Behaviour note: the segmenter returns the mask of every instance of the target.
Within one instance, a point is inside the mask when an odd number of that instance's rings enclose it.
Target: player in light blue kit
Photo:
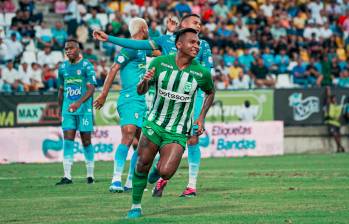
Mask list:
[[[68,59],[60,65],[58,73],[59,79],[59,91],[58,93],[59,105],[61,109],[62,121],[62,127],[64,134],[64,143],[63,158],[64,176],[56,185],[72,184],[71,169],[74,158],[74,150],[75,146],[74,141],[77,129],[80,133],[86,161],[87,175],[87,183],[89,184],[94,183],[94,150],[91,141],[91,132],[93,132],[93,109],[92,105],[93,101],[92,97],[95,89],[96,81],[96,76],[93,65],[86,59],[83,59],[80,53],[80,43],[72,38],[65,43],[65,52]]]
[[[113,81],[118,71],[120,70],[121,82],[121,89],[117,104],[117,109],[120,116],[120,122],[122,135],[121,144],[118,145],[115,155],[114,162],[114,171],[112,181],[112,183],[109,188],[110,192],[116,192],[120,193],[124,191],[128,191],[132,189],[132,179],[135,166],[137,161],[138,155],[137,151],[135,150],[131,159],[128,177],[125,185],[123,188],[122,185],[121,178],[129,148],[135,139],[137,143],[140,136],[143,119],[146,111],[146,104],[144,95],[138,95],[137,90],[137,85],[142,78],[145,72],[146,62],[146,55],[147,51],[143,50],[136,50],[127,48],[123,48],[118,55],[117,55],[105,82],[101,93],[95,101],[94,106],[99,110],[104,104]],[[138,18],[133,18],[129,23],[129,29],[132,39],[138,39],[140,40],[148,38],[148,27],[144,19]]]
[[[152,40],[132,40],[124,38],[119,38],[107,35],[101,31],[95,31],[94,36],[97,40],[110,42],[123,47],[127,47],[135,49],[152,50],[161,49],[163,54],[172,54],[176,52],[175,41],[175,35],[164,35]],[[188,197],[196,196],[196,185],[199,169],[201,157],[201,154],[198,142],[198,137],[195,133],[191,133],[192,135],[188,141],[188,152],[189,174],[189,183],[181,196]],[[204,40],[200,40],[200,50],[196,58],[203,66],[213,71],[213,63],[212,56],[209,44]],[[155,165],[150,172],[148,180],[151,183],[158,181],[153,191],[153,196],[160,197],[167,183],[167,181],[160,178],[157,171],[156,162]],[[201,29],[201,17],[195,14],[189,14],[182,17],[179,28],[193,28],[199,33]],[[194,112],[194,121],[198,117],[202,107],[204,94],[200,89],[197,95]]]

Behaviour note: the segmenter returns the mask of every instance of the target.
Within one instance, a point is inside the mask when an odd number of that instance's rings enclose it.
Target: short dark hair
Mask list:
[[[190,13],[192,14],[187,14],[182,17],[180,23],[180,24],[185,20],[188,18],[192,17],[196,17],[200,19],[201,21],[201,17],[197,14],[196,14]]]
[[[191,28],[183,28],[185,29],[181,29],[176,32],[175,44],[177,44],[178,41],[180,37],[189,32],[191,33],[198,34],[198,33],[195,29]]]
[[[80,43],[77,39],[71,38],[69,38],[66,42],[66,43],[70,42],[74,42],[74,43],[78,44],[79,48],[79,49],[83,49],[83,47],[82,43]]]

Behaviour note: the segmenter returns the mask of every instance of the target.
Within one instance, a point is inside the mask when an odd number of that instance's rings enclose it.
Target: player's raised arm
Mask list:
[[[103,31],[94,31],[93,33],[93,37],[97,40],[105,42],[107,41],[116,45],[123,46],[121,47],[129,48],[137,50],[155,50],[159,49],[159,48],[155,42],[156,41],[150,40],[136,40],[132,39],[115,37],[110,35],[105,34]]]
[[[95,108],[99,110],[100,109],[103,107],[109,92],[110,88],[111,87],[117,73],[120,69],[120,65],[116,63],[114,63],[111,68],[104,83],[102,91],[94,102],[93,104]]]

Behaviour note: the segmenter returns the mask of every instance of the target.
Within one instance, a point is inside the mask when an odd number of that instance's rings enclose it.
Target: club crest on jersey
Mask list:
[[[122,56],[118,56],[117,60],[119,63],[123,63],[125,60],[126,59]]]
[[[185,82],[184,91],[186,92],[190,92],[190,91],[192,87],[192,83],[191,82],[187,82],[186,84]]]
[[[77,75],[81,75],[81,70],[77,70]]]
[[[134,114],[134,115],[137,120],[139,118],[139,114],[137,113]]]

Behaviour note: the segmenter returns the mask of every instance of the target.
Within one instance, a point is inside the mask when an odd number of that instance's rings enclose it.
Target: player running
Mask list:
[[[108,95],[109,90],[118,71],[121,70],[120,74],[121,78],[121,89],[117,104],[117,108],[120,118],[120,122],[122,135],[121,144],[118,145],[114,159],[114,171],[111,185],[108,190],[111,192],[116,192],[120,193],[124,191],[128,191],[132,189],[132,179],[138,155],[137,151],[135,150],[131,159],[128,177],[125,185],[123,188],[122,185],[121,178],[129,148],[135,138],[137,143],[140,136],[143,119],[146,111],[146,104],[144,95],[138,95],[137,90],[137,85],[142,78],[145,72],[146,62],[146,51],[123,48],[118,55],[117,55],[104,84],[102,92],[94,102],[94,106],[99,110],[103,106]],[[132,39],[138,39],[140,40],[148,38],[148,27],[145,20],[140,18],[133,18],[129,24],[129,29]]]
[[[80,43],[72,38],[65,43],[65,52],[68,59],[61,64],[58,71],[59,81],[59,89],[58,96],[62,117],[62,127],[64,134],[64,144],[63,159],[64,177],[56,185],[72,184],[71,169],[74,158],[74,142],[76,131],[80,131],[81,138],[86,162],[87,174],[87,183],[90,184],[94,183],[94,150],[91,144],[91,133],[93,130],[93,122],[92,97],[95,89],[96,81],[96,76],[93,65],[88,60],[83,58],[80,53]]]
[[[138,41],[110,36],[101,31],[94,31],[94,37],[101,41],[107,41],[125,47],[129,47],[135,49],[145,49],[149,50],[154,49],[161,49],[163,55],[175,54],[177,50],[175,43],[175,35],[163,35],[158,38],[154,38],[153,40],[146,40]],[[201,157],[200,149],[198,144],[199,140],[198,136],[192,135],[188,141],[188,152],[189,174],[189,181],[187,186],[181,195],[187,197],[196,196],[196,185],[199,169]],[[200,40],[200,50],[196,57],[200,64],[213,71],[213,63],[212,56],[209,44],[204,40]],[[158,180],[158,181],[153,191],[153,196],[161,197],[164,189],[168,181],[159,178],[157,169],[156,160],[152,169],[149,175],[149,183],[154,183]],[[194,28],[199,34],[201,27],[201,17],[195,14],[188,14],[181,19],[180,28]],[[194,120],[196,120],[200,113],[202,106],[204,94],[201,90],[199,90],[196,98],[194,110]],[[174,21],[169,18],[168,27],[172,32],[174,29]]]
[[[132,204],[131,210],[128,213],[128,218],[137,218],[142,215],[141,208],[141,201],[144,190],[147,184],[148,174],[155,156],[159,151],[160,155],[159,161],[157,166],[159,175],[165,180],[170,179],[175,173],[179,165],[186,146],[187,139],[192,130],[193,120],[193,112],[197,91],[199,88],[204,91],[206,95],[202,109],[198,118],[194,123],[197,127],[196,135],[201,135],[204,130],[204,120],[207,112],[212,104],[214,97],[214,87],[210,72],[193,59],[198,55],[200,42],[196,30],[188,28],[177,32],[175,43],[178,50],[178,54],[156,57],[151,63],[147,72],[137,87],[138,94],[145,94],[151,85],[155,87],[155,96],[152,107],[147,115],[143,124],[141,137],[138,150],[139,156],[133,179]]]

